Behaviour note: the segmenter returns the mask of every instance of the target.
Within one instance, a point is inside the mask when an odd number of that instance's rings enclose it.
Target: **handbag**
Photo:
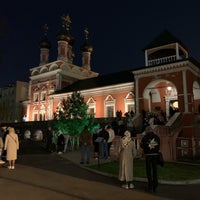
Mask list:
[[[161,166],[162,168],[164,165],[164,161],[162,152],[158,152],[158,155],[157,164]]]

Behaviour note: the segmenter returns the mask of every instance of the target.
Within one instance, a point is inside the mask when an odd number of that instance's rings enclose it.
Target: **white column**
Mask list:
[[[48,108],[48,120],[52,120],[53,118],[53,97],[50,97],[48,100],[49,103]]]
[[[28,89],[28,100],[32,100],[29,98],[31,98],[31,94],[32,90],[31,89],[32,85],[32,81],[30,79]]]
[[[166,112],[166,117],[168,122],[170,114],[169,111],[170,107],[169,106],[169,100],[170,102],[169,97],[165,96]]]
[[[90,61],[91,63],[91,53],[89,52],[83,52],[82,55],[82,67],[88,70],[91,70]]]
[[[183,111],[188,112],[188,103],[187,88],[186,75],[186,71],[184,71],[186,70],[182,71],[183,83],[183,87],[184,101],[184,106],[185,110]]]
[[[153,110],[151,110],[152,96],[151,92],[150,90],[149,94],[148,107],[150,112]]]
[[[179,60],[179,50],[178,43],[176,43],[176,60]]]
[[[135,107],[136,111],[135,109],[136,112],[136,115],[139,114],[139,90],[138,81],[138,77],[135,76],[135,103],[136,109]]]
[[[62,78],[60,73],[57,73],[56,76],[56,90],[60,90],[61,89],[61,85],[62,79],[61,81]]]
[[[148,59],[147,50],[145,50],[145,66],[148,66]]]
[[[27,114],[26,118],[26,121],[30,121],[30,103],[28,103],[27,107],[26,116]]]

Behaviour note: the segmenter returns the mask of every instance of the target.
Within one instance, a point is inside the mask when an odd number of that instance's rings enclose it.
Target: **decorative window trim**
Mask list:
[[[53,94],[55,91],[55,85],[51,85],[49,89],[49,94]]]
[[[40,100],[43,101],[45,101],[47,96],[46,93],[46,91],[42,91],[40,96]]]
[[[39,100],[39,92],[37,92],[33,94],[33,102],[38,102]]]
[[[87,102],[88,108],[88,114],[92,114],[90,113],[90,109],[93,109],[94,111],[93,115],[94,113],[94,117],[96,113],[96,102],[93,97],[90,97]]]
[[[135,97],[134,96],[133,92],[129,92],[126,96],[124,100],[125,108],[125,113],[128,112],[129,112],[128,106],[131,105],[133,105],[134,110],[133,111],[135,114],[135,100],[136,99],[132,98],[129,97],[131,96]]]
[[[116,100],[111,96],[113,95],[109,95],[105,98],[104,103],[104,117],[115,117],[115,108],[116,110],[115,105]],[[109,107],[113,107],[113,115],[112,116],[108,116],[108,109],[107,108]]]
[[[44,105],[41,105],[40,108],[39,117],[40,121],[45,121],[46,117],[46,109]]]

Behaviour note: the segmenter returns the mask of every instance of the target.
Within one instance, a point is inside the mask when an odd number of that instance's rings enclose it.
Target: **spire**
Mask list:
[[[51,43],[49,41],[47,37],[48,27],[48,25],[46,24],[43,26],[44,34],[42,38],[39,43],[40,49],[40,65],[41,65],[45,64],[49,62],[49,51],[51,47]]]
[[[69,32],[70,26],[71,22],[72,23],[70,18],[69,15],[65,16],[63,14],[62,18],[63,24],[65,27],[67,31],[68,32]]]
[[[89,32],[87,28],[84,29],[85,37],[86,41],[88,41]]]
[[[85,39],[85,43],[81,46],[81,50],[84,52],[90,52],[90,54],[93,50],[93,48],[91,44],[89,44],[89,33],[88,28],[86,28],[84,29]]]
[[[48,25],[46,24],[43,26],[44,30],[44,35],[47,36],[48,29]]]
[[[62,27],[60,31],[57,35],[57,41],[67,41],[70,46],[72,46],[74,43],[74,39],[70,34],[69,32],[70,28],[70,24],[72,23],[70,18],[69,15],[65,16],[64,14],[61,18],[62,22]]]
[[[72,47],[74,43],[74,38],[70,35],[69,31],[70,27],[71,22],[72,23],[70,18],[69,15],[65,16],[64,14],[61,18],[62,22],[62,26],[60,31],[59,32],[56,37],[57,38],[58,46],[58,55],[57,59],[65,60],[66,62],[73,63],[74,54],[73,51]]]
[[[51,48],[51,44],[48,39],[47,37],[48,29],[48,25],[46,24],[43,26],[44,34],[42,38],[39,43],[40,48],[45,48],[50,49]]]
[[[80,50],[81,48],[82,54],[82,67],[88,70],[91,70],[90,62],[91,58],[91,54],[93,50],[93,48],[91,44],[89,44],[89,32],[87,28],[84,29],[85,39],[85,43],[81,46]]]

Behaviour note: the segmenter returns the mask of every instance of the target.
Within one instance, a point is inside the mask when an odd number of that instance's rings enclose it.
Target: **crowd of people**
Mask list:
[[[87,125],[81,133],[79,138],[80,142],[81,150],[81,158],[80,163],[83,164],[85,163],[85,156],[86,158],[86,163],[89,164],[91,155],[91,149],[93,145],[93,157],[96,159],[109,159],[110,157],[110,149],[113,141],[115,137],[115,133],[111,125],[107,124],[109,125],[103,126],[103,124],[100,128],[96,128],[92,133],[90,132],[89,131]]]
[[[94,157],[96,159],[107,159],[111,156],[110,152],[110,148],[115,137],[115,133],[111,125],[109,124],[96,129],[93,134],[89,131],[87,125],[83,130],[80,135],[80,143],[81,149],[80,164],[89,164],[91,156],[91,149],[93,145]],[[134,164],[134,160],[137,155],[136,142],[131,135],[131,131],[127,129],[124,133],[119,142],[118,153],[119,169],[119,173],[118,178],[121,183],[122,187],[126,189],[131,189],[135,188],[133,183],[134,179],[133,172]],[[148,179],[147,191],[152,192],[156,192],[157,187],[158,185],[157,168],[159,156],[160,146],[160,138],[154,132],[150,125],[145,128],[145,133],[141,141],[140,146],[143,152],[145,159],[146,171],[147,181]]]
[[[157,166],[159,163],[160,142],[160,138],[156,135],[151,127],[152,126],[147,126],[145,130],[145,133],[141,141],[140,146],[142,148],[145,159],[146,170],[147,182],[148,183],[147,187],[147,191],[150,192],[156,192],[158,185]],[[129,130],[126,130],[123,137],[121,138],[119,148],[119,179],[122,183],[122,187],[126,189],[131,189],[135,187],[133,183],[133,176],[134,158],[136,157],[137,153],[135,142],[132,138]]]
[[[83,130],[79,136],[79,143],[81,152],[80,157],[80,164],[89,164],[92,154],[94,159],[109,159],[111,156],[111,147],[116,135],[114,130],[110,124],[106,124],[99,127],[92,131],[90,131],[88,126],[85,126]],[[131,189],[135,188],[133,183],[134,179],[133,171],[134,165],[134,160],[137,155],[136,142],[133,138],[130,130],[126,129],[120,139],[119,143],[118,152],[119,170],[119,174],[118,178],[121,183],[122,187],[126,189]],[[159,152],[160,152],[160,138],[154,132],[150,125],[145,128],[145,133],[141,141],[140,146],[143,151],[145,157],[146,173],[147,179],[148,181],[147,190],[151,192],[156,192],[158,185],[157,169]],[[0,164],[4,164],[7,160],[8,165],[8,169],[15,169],[15,162],[17,159],[17,152],[19,148],[19,142],[18,135],[13,127],[1,127],[0,134]],[[69,140],[69,136],[64,135],[60,130],[57,135],[56,146],[56,152],[59,154],[66,152]],[[52,127],[48,127],[45,133],[46,151],[49,152],[53,152],[53,131]],[[5,156],[6,160],[2,160],[2,156]]]

